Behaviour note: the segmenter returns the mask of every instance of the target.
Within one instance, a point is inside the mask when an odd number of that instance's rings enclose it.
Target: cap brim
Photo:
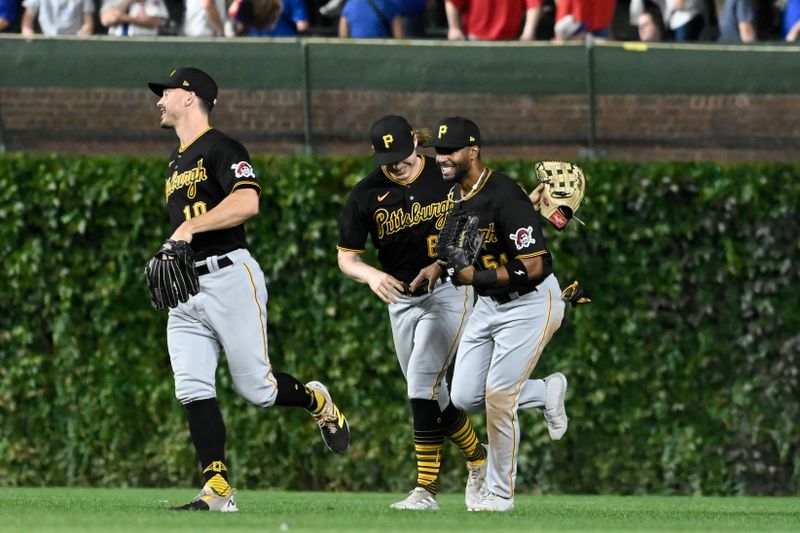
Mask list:
[[[470,146],[473,144],[457,144],[445,142],[439,142],[432,140],[425,144],[425,147],[438,148],[451,148],[458,149],[462,148],[466,146]]]
[[[391,165],[403,160],[407,158],[414,152],[414,148],[412,146],[411,150],[404,154],[395,152],[378,153],[374,153],[373,156],[374,160],[377,165]]]
[[[159,96],[162,96],[164,89],[171,88],[179,88],[175,84],[163,83],[153,82],[149,82],[148,85],[152,92]]]

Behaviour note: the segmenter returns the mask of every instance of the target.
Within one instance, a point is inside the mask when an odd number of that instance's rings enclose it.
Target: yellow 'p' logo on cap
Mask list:
[[[440,138],[440,139],[447,133],[448,129],[449,128],[445,125],[440,125],[438,133],[438,138]]]
[[[385,148],[388,149],[390,148],[390,144],[394,141],[393,137],[391,134],[387,134],[382,137],[382,138]]]

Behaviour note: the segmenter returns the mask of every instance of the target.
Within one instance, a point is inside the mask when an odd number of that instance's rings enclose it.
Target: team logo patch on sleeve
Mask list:
[[[536,239],[532,235],[533,229],[531,225],[526,228],[520,228],[514,233],[509,235],[509,237],[514,243],[517,249],[521,250],[535,243]]]
[[[249,162],[245,161],[241,161],[237,163],[230,166],[231,169],[234,170],[234,174],[236,178],[247,178],[256,177],[253,169]]]

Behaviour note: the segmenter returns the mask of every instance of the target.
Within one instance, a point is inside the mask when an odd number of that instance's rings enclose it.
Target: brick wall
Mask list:
[[[595,154],[615,158],[644,161],[662,159],[740,161],[744,160],[793,161],[800,159],[800,123],[795,112],[800,106],[800,95],[722,95],[648,96],[627,95],[597,97]],[[486,157],[573,158],[586,155],[589,116],[586,96],[505,96],[474,94],[444,94],[330,91],[313,93],[311,118],[315,149],[324,154],[363,154],[369,152],[367,133],[370,123],[384,113],[405,114],[413,125],[432,127],[439,118],[459,114],[471,117],[482,127]],[[0,93],[0,117],[5,148],[15,151],[97,154],[145,154],[162,156],[175,145],[174,133],[159,129],[154,95],[145,89],[33,89],[1,88]],[[212,116],[215,126],[242,140],[254,154],[302,152],[304,148],[303,93],[296,91],[267,91],[223,90]]]

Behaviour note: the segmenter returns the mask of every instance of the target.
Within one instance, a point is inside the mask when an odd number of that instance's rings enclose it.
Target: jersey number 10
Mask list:
[[[207,212],[207,207],[206,203],[202,201],[198,201],[190,206],[188,205],[184,207],[183,211],[185,218],[187,221],[194,217],[201,215]]]

